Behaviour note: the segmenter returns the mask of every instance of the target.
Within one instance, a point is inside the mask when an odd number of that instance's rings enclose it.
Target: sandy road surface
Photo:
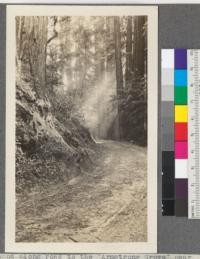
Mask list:
[[[73,179],[69,182],[65,181],[51,186],[47,189],[36,190],[27,195],[22,197],[18,196],[16,204],[16,241],[21,242],[137,242],[143,242],[147,240],[147,223],[146,170],[146,149],[127,143],[110,141],[98,142],[99,149],[97,162],[95,160],[95,166],[90,172],[86,172],[82,175]]]

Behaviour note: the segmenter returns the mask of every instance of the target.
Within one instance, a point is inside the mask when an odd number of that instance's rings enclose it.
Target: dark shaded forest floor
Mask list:
[[[97,143],[97,157],[91,170],[69,181],[65,181],[52,185],[47,188],[43,188],[35,187],[33,191],[26,195],[18,194],[16,204],[16,241],[19,242],[138,242],[147,242],[147,179],[146,148],[139,147],[125,142],[103,141]]]

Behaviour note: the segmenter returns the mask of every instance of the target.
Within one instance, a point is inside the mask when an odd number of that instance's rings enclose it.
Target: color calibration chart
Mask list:
[[[192,219],[200,219],[200,170],[199,166],[200,160],[200,124],[200,50],[174,49],[162,49],[161,76],[161,102],[162,140],[162,215],[167,216],[188,217]]]

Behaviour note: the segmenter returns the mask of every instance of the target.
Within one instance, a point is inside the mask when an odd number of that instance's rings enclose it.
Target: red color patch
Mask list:
[[[188,139],[188,124],[186,123],[175,123],[175,141],[184,141]]]

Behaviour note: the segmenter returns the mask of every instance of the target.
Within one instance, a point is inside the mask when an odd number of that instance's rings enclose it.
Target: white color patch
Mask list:
[[[175,159],[175,178],[177,179],[184,178],[188,178],[188,160],[186,159]]]
[[[162,68],[174,68],[174,49],[163,49],[161,55]]]

